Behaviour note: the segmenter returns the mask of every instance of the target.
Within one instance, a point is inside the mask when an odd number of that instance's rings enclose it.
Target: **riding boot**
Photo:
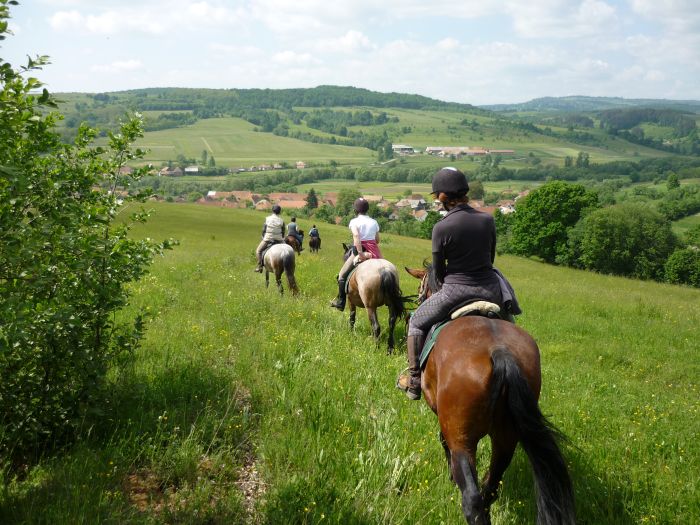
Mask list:
[[[425,336],[408,336],[407,341],[407,354],[409,367],[399,376],[396,386],[405,392],[407,397],[412,400],[418,400],[421,396],[421,370],[419,360],[420,356],[425,340]]]
[[[345,283],[345,279],[338,279],[338,295],[336,299],[330,303],[330,306],[338,309],[341,311],[343,311],[345,307],[346,299]]]

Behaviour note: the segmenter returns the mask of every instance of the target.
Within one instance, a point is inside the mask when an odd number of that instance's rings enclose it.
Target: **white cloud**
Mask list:
[[[321,53],[328,52],[348,54],[369,51],[375,47],[369,38],[360,31],[350,30],[343,35],[337,38],[333,38],[321,39],[315,42],[313,46],[316,51]]]
[[[514,27],[519,35],[528,38],[535,38],[542,39],[547,38],[566,39],[587,37],[610,34],[618,22],[617,11],[609,4],[600,0],[585,0],[577,2],[573,2],[566,0],[543,0],[536,2],[524,2],[516,0],[508,0],[507,5],[507,11],[511,14]]]
[[[190,3],[179,0],[172,2],[158,1],[134,7],[120,6],[101,11],[93,4],[81,10],[58,11],[49,18],[50,27],[60,31],[72,31],[79,30],[94,34],[102,34],[141,33],[151,35],[161,35],[170,31],[191,32],[209,27],[235,24],[243,18],[243,12],[205,2]],[[93,14],[86,11],[98,11]]]
[[[109,64],[95,65],[90,69],[94,72],[105,73],[120,73],[134,71],[144,68],[141,61],[136,59],[130,59],[128,60],[115,61]]]

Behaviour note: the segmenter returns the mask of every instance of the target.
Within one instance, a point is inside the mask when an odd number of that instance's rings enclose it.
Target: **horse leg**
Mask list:
[[[349,324],[351,330],[355,330],[354,329],[356,318],[356,306],[352,304],[350,304]]]
[[[447,462],[450,475],[450,480],[454,482],[454,479],[452,475],[451,462],[451,453],[446,441],[443,433],[440,430],[440,441],[443,447]]]
[[[379,341],[381,329],[379,322],[378,323],[376,308],[371,307],[367,306],[367,311],[368,315],[372,328],[373,335],[375,339],[376,343],[380,342]]]
[[[507,433],[503,431],[491,434],[492,451],[489,469],[482,480],[481,492],[484,502],[486,512],[488,512],[491,505],[498,497],[498,493],[500,486],[500,482],[504,473],[511,461],[517,445],[517,439],[514,433]]]
[[[452,451],[451,458],[451,467],[452,477],[460,489],[462,496],[462,510],[466,520],[469,525],[490,525],[490,519],[488,514],[485,509],[484,501],[477,487],[476,474],[476,461],[475,457],[476,443],[473,443],[473,449],[466,451]]]
[[[282,271],[276,271],[275,274],[276,281],[278,289],[281,295],[283,295],[282,275]]]
[[[266,288],[270,287],[269,286],[269,269],[268,271],[266,267],[265,272],[265,276]]]
[[[394,335],[394,331],[397,319],[396,313],[390,308],[389,322],[388,331],[389,335],[388,336],[388,350],[387,354],[391,355],[393,352],[395,344]]]

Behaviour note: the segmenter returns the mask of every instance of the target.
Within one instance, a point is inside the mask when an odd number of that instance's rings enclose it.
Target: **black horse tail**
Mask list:
[[[283,265],[284,271],[287,277],[289,288],[295,296],[299,291],[295,278],[295,260],[294,253],[292,251],[288,256],[283,257]]]
[[[380,275],[380,287],[385,297],[388,298],[388,306],[392,314],[398,318],[401,318],[405,313],[405,300],[400,289],[398,277],[395,272],[393,272],[386,268],[382,268]]]
[[[538,525],[575,525],[575,510],[573,489],[564,458],[557,444],[557,440],[566,440],[562,433],[553,426],[541,412],[537,402],[513,355],[504,346],[494,350],[491,357],[493,365],[492,380],[492,402],[505,391],[508,410],[519,439],[532,465],[537,495]]]

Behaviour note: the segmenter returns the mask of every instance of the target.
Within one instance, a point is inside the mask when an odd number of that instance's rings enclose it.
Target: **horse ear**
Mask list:
[[[413,269],[406,267],[404,267],[407,272],[414,277],[420,280],[422,280],[426,274],[426,270],[424,269]]]
[[[346,245],[347,244],[343,242],[342,244],[344,251],[345,252],[347,252],[350,248]]]

